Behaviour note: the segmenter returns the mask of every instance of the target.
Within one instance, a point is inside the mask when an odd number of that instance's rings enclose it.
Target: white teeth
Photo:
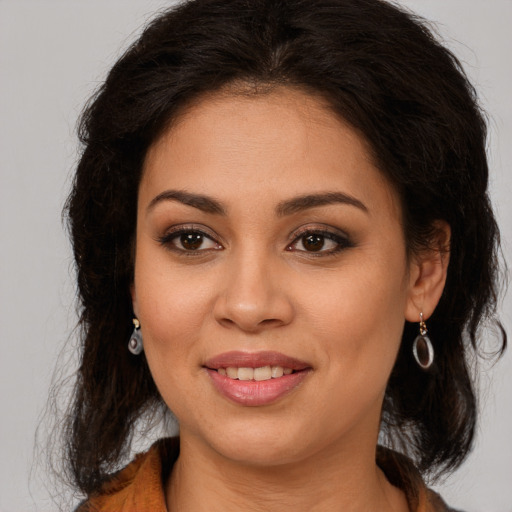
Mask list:
[[[264,366],[266,367],[262,367],[254,369],[254,380],[259,381],[267,380],[271,379],[272,375],[271,368],[270,366]]]
[[[254,369],[252,368],[251,368],[242,367],[238,368],[238,379],[244,381],[253,380],[254,376]]]
[[[241,367],[239,368],[235,367],[219,368],[218,373],[224,376],[226,376],[232,379],[236,379],[246,381],[251,380],[260,381],[269,380],[272,378],[279,378],[285,375],[289,375],[294,371],[290,368],[284,368],[280,366],[266,366],[257,368]]]
[[[229,367],[226,369],[227,375],[228,377],[234,379],[238,379],[238,368],[233,367]]]
[[[284,372],[284,371],[283,367],[277,366],[272,366],[271,371],[271,377],[274,378],[278,378],[282,376]]]

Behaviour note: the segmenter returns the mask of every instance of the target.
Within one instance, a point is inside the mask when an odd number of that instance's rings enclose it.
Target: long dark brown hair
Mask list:
[[[127,350],[133,312],[129,290],[133,275],[133,251],[138,185],[147,148],[191,101],[235,82],[266,88],[285,84],[323,96],[334,112],[360,132],[368,142],[378,166],[401,196],[406,243],[410,254],[429,246],[438,219],[448,222],[452,232],[447,284],[428,326],[437,357],[431,370],[422,372],[412,359],[411,344],[418,326],[406,323],[400,352],[389,382],[383,408],[381,431],[387,442],[409,455],[423,473],[438,474],[456,467],[467,457],[474,436],[476,417],[475,397],[468,362],[479,349],[481,325],[495,316],[499,273],[499,235],[487,193],[486,124],[472,88],[455,56],[439,43],[423,21],[387,2],[374,0],[191,0],[158,16],[113,67],[106,80],[83,113],[79,131],[83,149],[66,209],[76,263],[80,307],[81,351],[72,407],[65,428],[68,464],[75,486],[89,495],[125,460],[138,421],[145,413],[165,407],[154,384],[144,356],[134,357]],[[500,326],[498,353],[506,347],[506,335]]]

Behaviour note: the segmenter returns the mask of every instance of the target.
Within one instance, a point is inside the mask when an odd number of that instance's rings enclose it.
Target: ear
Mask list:
[[[425,320],[432,315],[442,295],[446,280],[450,254],[450,237],[451,233],[450,226],[444,221],[436,221],[434,227],[435,233],[429,248],[422,251],[418,254],[413,256],[410,264],[409,281],[409,292],[405,310],[405,319],[411,322],[419,322],[421,311]]]
[[[132,300],[132,307],[135,317],[138,318],[138,310],[136,294],[134,281],[132,282],[130,286],[130,292]]]

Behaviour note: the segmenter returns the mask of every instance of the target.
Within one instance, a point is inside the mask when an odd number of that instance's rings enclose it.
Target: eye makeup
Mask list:
[[[216,237],[201,226],[193,225],[179,225],[171,228],[162,236],[155,239],[166,249],[183,256],[200,256],[207,252],[221,250],[225,249],[216,239]]]
[[[325,257],[332,256],[355,245],[346,233],[332,227],[313,225],[305,225],[290,235],[291,242],[286,245],[285,250],[291,252],[303,253],[304,256],[319,257]],[[157,242],[169,250],[184,256],[199,256],[212,251],[224,250],[224,246],[218,241],[218,237],[202,226],[194,225],[181,225],[173,227],[162,236],[156,238]]]

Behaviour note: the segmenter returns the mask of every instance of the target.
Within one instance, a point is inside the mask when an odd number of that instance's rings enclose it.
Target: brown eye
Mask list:
[[[224,247],[216,241],[209,235],[197,230],[183,228],[167,234],[157,240],[163,245],[163,246],[179,253],[186,254],[201,253],[210,250],[219,250]]]
[[[183,248],[187,250],[196,250],[200,248],[203,243],[204,237],[201,233],[195,233],[185,233],[180,236],[180,242]]]
[[[302,237],[301,239],[304,250],[311,252],[319,251],[324,248],[325,242],[325,236],[318,234],[309,234]]]
[[[307,231],[300,234],[297,237],[287,248],[288,251],[295,251],[305,253],[317,253],[318,256],[322,255],[325,256],[332,255],[338,252],[353,246],[352,242],[346,236],[329,231],[320,230],[316,231]]]

